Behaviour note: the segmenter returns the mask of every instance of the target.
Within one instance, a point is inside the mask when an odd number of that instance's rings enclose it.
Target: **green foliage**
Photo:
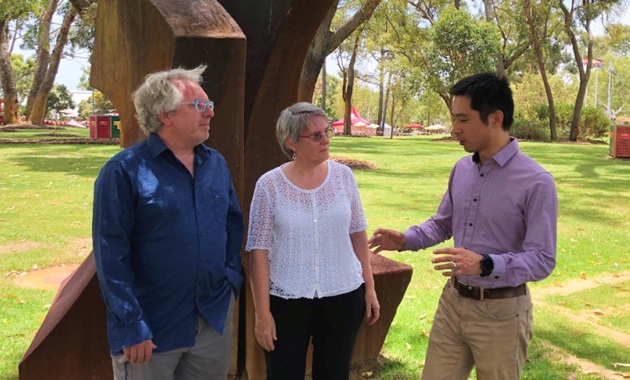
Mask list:
[[[55,85],[51,91],[47,100],[46,110],[47,116],[50,116],[50,113],[53,112],[58,116],[60,111],[66,109],[73,109],[75,106],[72,96],[68,90],[65,85]]]
[[[98,115],[107,114],[115,111],[115,107],[107,97],[101,92],[95,90],[92,95],[86,100],[80,102],[78,106],[79,110],[79,114],[82,119],[88,119],[91,114]]]
[[[3,0],[0,4],[0,21],[9,21],[24,17],[30,13],[42,6],[43,0]]]
[[[516,117],[511,130],[511,135],[512,135],[520,140],[525,140],[546,141],[550,139],[550,129],[548,120],[541,120],[523,119]]]
[[[34,72],[35,65],[35,61],[32,57],[24,58],[24,56],[20,54],[11,54],[11,66],[12,66],[16,83],[16,88],[19,99],[26,99],[30,90],[32,83],[32,76]]]
[[[601,108],[587,107],[583,107],[578,128],[578,138],[582,139],[591,138],[597,138],[604,137],[610,130],[613,124]],[[556,114],[556,118],[559,135],[567,137],[569,132],[574,108],[572,104],[556,104],[555,108]],[[547,104],[538,104],[535,108],[539,120],[549,123],[549,108]]]
[[[457,81],[466,76],[481,72],[494,71],[496,58],[500,50],[500,35],[495,25],[481,20],[476,20],[465,11],[452,8],[448,8],[440,16],[429,33],[432,43],[427,54],[427,68],[426,77],[431,88],[438,93],[447,93],[449,88]]]

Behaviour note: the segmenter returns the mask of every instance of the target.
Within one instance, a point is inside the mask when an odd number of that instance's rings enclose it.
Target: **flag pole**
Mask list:
[[[613,66],[609,65],[608,84],[608,93],[607,108],[608,118],[611,119],[613,115],[612,116],[611,101],[611,95],[612,75],[612,67]]]
[[[598,108],[598,73],[599,71],[597,67],[595,67],[596,77],[595,86],[594,105],[595,108]]]

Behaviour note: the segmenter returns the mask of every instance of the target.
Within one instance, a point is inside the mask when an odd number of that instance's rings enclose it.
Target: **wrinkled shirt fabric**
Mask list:
[[[555,183],[551,174],[519,150],[518,141],[513,137],[511,142],[481,166],[477,153],[460,159],[451,171],[447,190],[435,215],[421,225],[410,227],[405,233],[407,241],[402,250],[417,250],[433,246],[453,237],[453,247],[468,249],[480,254],[489,254],[494,262],[494,269],[490,276],[457,276],[459,280],[473,286],[488,288],[513,287],[527,282],[538,281],[548,277],[555,267],[556,255],[558,203]]]
[[[153,352],[162,352],[194,345],[197,315],[203,316],[214,330],[223,333],[231,293],[238,294],[243,280],[240,257],[240,251],[244,229],[243,220],[226,162],[218,152],[202,144],[195,147],[194,178],[156,134],[151,134],[148,139],[117,154],[104,165],[95,183],[93,223],[93,249],[99,281],[107,309],[107,328],[111,354],[116,355],[122,353],[123,348],[151,339],[157,347]]]

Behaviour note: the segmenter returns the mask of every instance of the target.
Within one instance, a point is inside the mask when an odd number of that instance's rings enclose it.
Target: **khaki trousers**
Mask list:
[[[520,378],[527,355],[527,348],[532,336],[533,323],[531,298],[529,288],[524,296],[480,301],[462,297],[453,286],[452,280],[449,280],[443,290],[430,333],[429,343],[422,380],[466,380],[475,366],[478,380],[514,380]]]

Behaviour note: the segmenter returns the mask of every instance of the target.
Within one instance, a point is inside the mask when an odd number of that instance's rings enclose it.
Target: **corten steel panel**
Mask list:
[[[60,289],[43,323],[19,365],[19,379],[24,380],[58,379],[71,380],[113,379],[107,339],[105,321],[105,308],[95,274],[94,258],[90,255],[86,259]]]

